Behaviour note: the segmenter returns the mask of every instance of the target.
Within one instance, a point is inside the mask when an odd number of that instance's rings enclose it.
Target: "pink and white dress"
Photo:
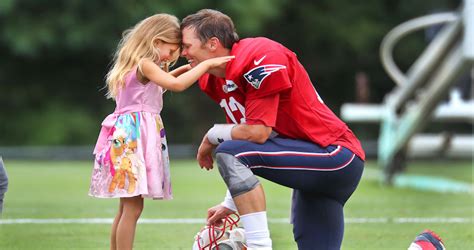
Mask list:
[[[116,108],[114,112],[105,118],[94,150],[95,162],[90,185],[89,195],[102,198],[129,197],[139,196],[156,199],[172,199],[169,159],[165,132],[160,114],[163,104],[162,96],[164,91],[160,86],[151,82],[143,84],[138,81],[135,68],[125,77],[125,85],[118,93],[116,97]]]

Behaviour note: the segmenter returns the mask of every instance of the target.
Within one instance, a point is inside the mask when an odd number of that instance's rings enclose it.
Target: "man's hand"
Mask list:
[[[213,163],[212,152],[215,146],[216,145],[211,144],[207,138],[207,134],[203,139],[200,146],[199,147],[197,155],[197,160],[201,168],[206,168],[204,169],[209,170],[213,168]]]
[[[231,210],[219,204],[220,205],[217,205],[208,209],[207,221],[207,225],[214,225],[219,226],[221,223],[222,225],[222,220],[227,216],[235,212]]]

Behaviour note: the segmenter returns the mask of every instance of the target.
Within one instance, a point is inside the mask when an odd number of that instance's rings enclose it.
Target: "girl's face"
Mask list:
[[[166,62],[173,58],[173,55],[179,50],[180,46],[179,44],[166,43],[160,40],[159,39],[156,43],[156,46],[159,50],[160,55],[159,53],[160,62]]]

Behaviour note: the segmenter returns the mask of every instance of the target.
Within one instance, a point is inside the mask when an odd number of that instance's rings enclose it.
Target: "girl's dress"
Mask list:
[[[136,74],[136,67],[125,78],[125,85],[118,93],[116,97],[116,108],[114,112],[105,118],[94,150],[95,162],[91,180],[89,195],[102,198],[125,197],[131,197],[140,195],[147,198],[160,199],[172,199],[172,193],[170,176],[169,161],[165,132],[160,114],[163,104],[162,95],[164,90],[159,86],[151,82],[143,84],[138,81]]]

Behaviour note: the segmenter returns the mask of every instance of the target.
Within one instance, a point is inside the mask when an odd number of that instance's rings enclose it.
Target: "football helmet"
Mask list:
[[[245,233],[244,229],[238,227],[238,222],[240,219],[237,214],[233,213],[224,218],[221,226],[210,225],[204,227],[198,232],[194,238],[193,250],[246,250],[245,239]]]
[[[430,230],[425,230],[415,238],[415,239],[410,245],[408,249],[409,250],[444,250],[446,249],[441,239],[437,234]]]

